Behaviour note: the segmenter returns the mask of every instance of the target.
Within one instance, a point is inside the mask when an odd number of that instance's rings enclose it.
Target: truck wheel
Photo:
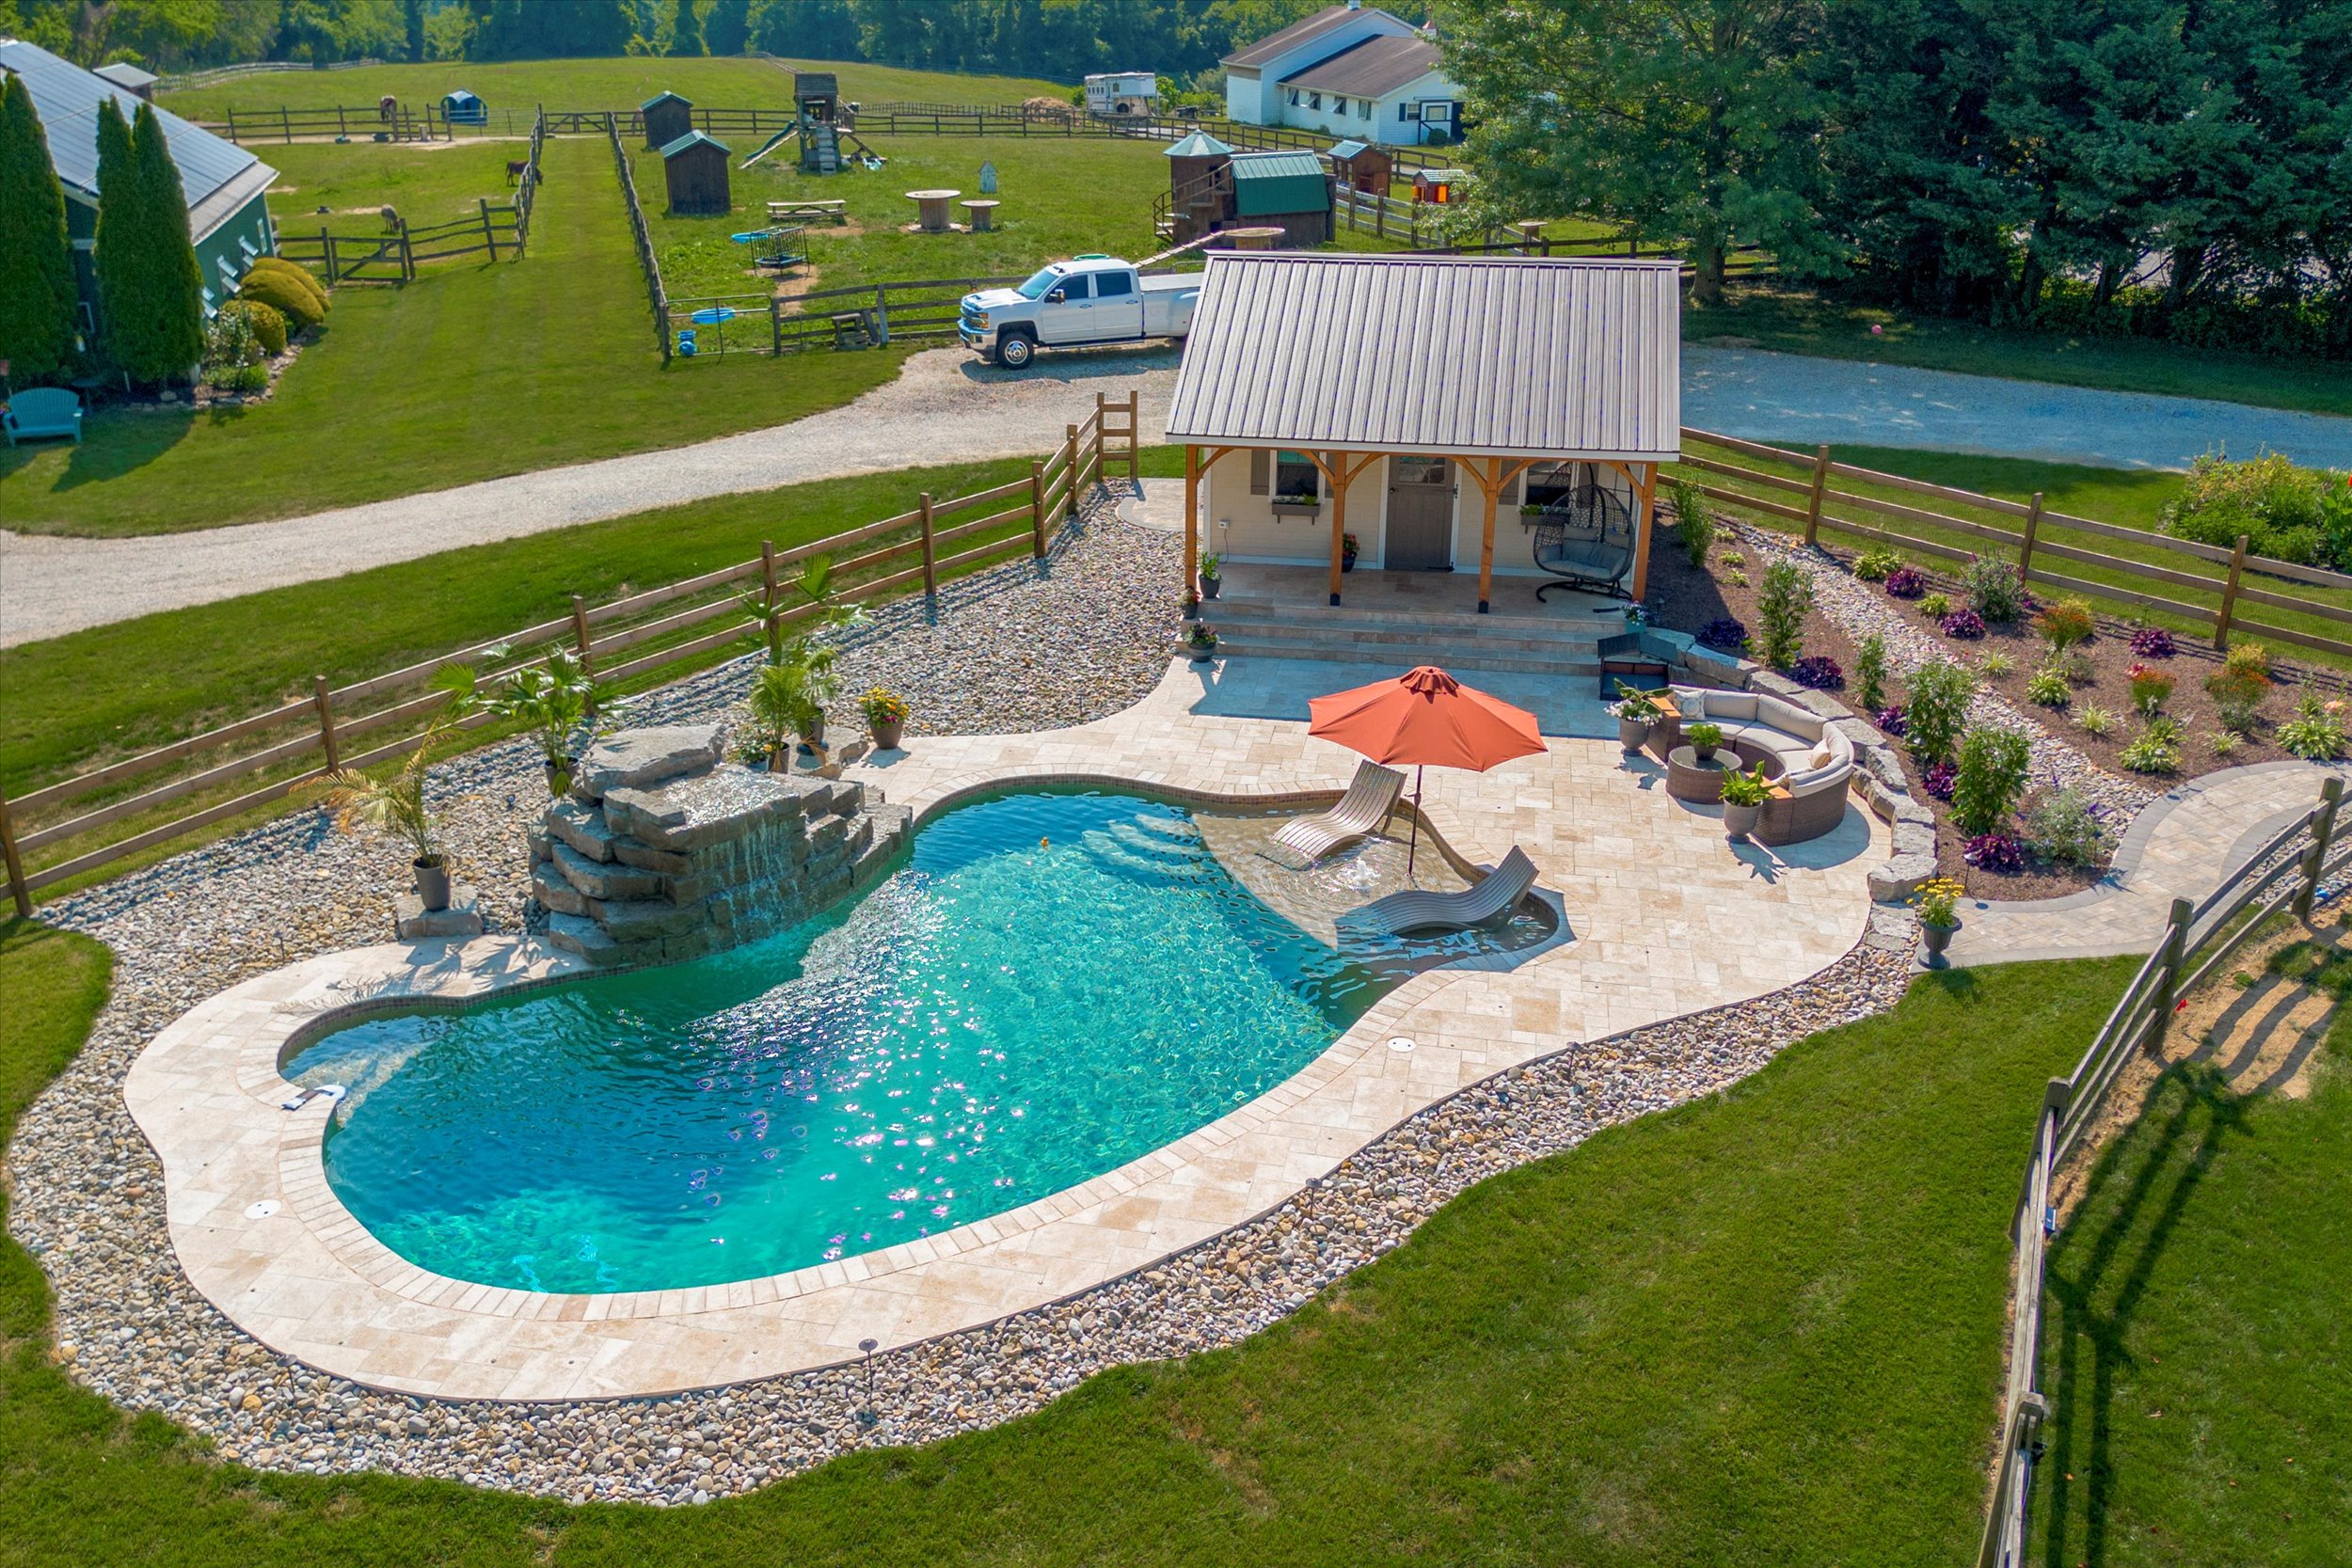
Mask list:
[[[1031,363],[1035,353],[1035,342],[1027,334],[1007,333],[999,338],[996,352],[996,362],[1004,368],[1017,371],[1025,369]]]

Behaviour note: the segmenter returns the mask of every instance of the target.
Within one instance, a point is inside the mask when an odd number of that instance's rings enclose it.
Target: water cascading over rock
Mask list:
[[[771,935],[879,880],[911,833],[908,809],[869,802],[858,783],[764,772],[723,760],[720,725],[661,725],[619,732],[596,743],[580,761],[568,797],[555,802],[531,834],[532,895],[546,912],[548,942],[607,966],[676,962]]]

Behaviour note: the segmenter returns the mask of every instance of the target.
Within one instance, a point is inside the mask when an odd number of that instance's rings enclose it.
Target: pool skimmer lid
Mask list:
[[[1387,1043],[1390,1050],[1396,1053],[1409,1053],[1415,1049],[1416,1041],[1410,1037],[1399,1036],[1390,1037]]]
[[[249,1219],[261,1219],[270,1217],[280,1212],[281,1205],[278,1200],[271,1198],[257,1201],[245,1209],[244,1215]]]

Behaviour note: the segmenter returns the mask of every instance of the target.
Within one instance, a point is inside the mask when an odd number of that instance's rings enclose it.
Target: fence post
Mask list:
[[[283,141],[290,145],[292,140],[290,110],[285,107],[281,106],[281,119],[283,131]]]
[[[593,649],[583,595],[572,594],[571,598],[571,616],[578,657],[583,675],[591,673],[593,667]]]
[[[404,282],[414,281],[416,275],[412,243],[405,219],[398,232]]]
[[[1127,400],[1129,424],[1128,476],[1132,484],[1139,488],[1139,391],[1132,388]]]
[[[314,705],[318,717],[322,746],[326,770],[330,773],[340,770],[340,756],[328,682],[323,674],[314,674]]]
[[[777,611],[779,600],[779,579],[775,546],[771,539],[762,539],[761,546],[764,616],[763,625],[771,663],[781,663],[782,629]]]
[[[1804,543],[1808,548],[1816,546],[1830,460],[1830,447],[1825,443],[1818,445],[1808,499]]]
[[[4,795],[0,797],[0,854],[4,854],[6,871],[15,910],[19,917],[30,918],[33,909],[10,816]]]
[[[1033,557],[1041,560],[1046,555],[1046,525],[1042,462],[1031,461],[1030,475]]]
[[[485,238],[490,260],[495,262],[498,259],[498,249],[486,198],[477,198]]]
[[[2307,926],[2311,923],[2312,909],[2323,874],[2341,800],[2343,785],[2341,778],[2329,777],[2323,784],[2321,805],[2313,828],[2313,844],[2303,867],[2303,885],[2294,901],[2293,908],[2296,919]]]
[[[2031,560],[2044,504],[2044,493],[2036,491],[2031,497],[2021,540],[2019,569],[2021,582],[2025,580],[2030,570]]]
[[[770,301],[770,310],[771,325],[771,354],[780,356],[782,351],[782,296],[771,295]]]
[[[1064,499],[1065,515],[1074,515],[1077,509],[1078,479],[1079,428],[1076,423],[1066,424],[1066,436],[1064,451],[1066,490]]]
[[[876,290],[877,301],[875,316],[875,334],[877,346],[887,347],[889,342],[889,326],[886,285],[878,285]]]
[[[2177,898],[2172,901],[2162,946],[2163,958],[2158,981],[2151,1001],[2153,1016],[2145,1049],[2150,1056],[2160,1056],[2177,1000],[2176,988],[2185,958],[2187,933],[2194,908],[2186,898]]]
[[[1107,403],[1106,395],[1098,391],[1095,395],[1096,405],[1091,444],[1093,464],[1098,483],[1104,479],[1104,432]]]
[[[2233,619],[2235,601],[2239,592],[2241,575],[2249,550],[2249,537],[2241,533],[2235,543],[2216,624],[2214,645],[2217,651],[2227,651]]]
[[[937,592],[936,550],[933,501],[930,493],[921,493],[918,502],[920,537],[924,590],[927,596],[935,596]]]

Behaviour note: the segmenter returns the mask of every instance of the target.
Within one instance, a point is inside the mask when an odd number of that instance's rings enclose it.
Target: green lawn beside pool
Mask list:
[[[745,1563],[1455,1563],[1949,1565],[1974,1548],[1999,1372],[2009,1209],[2042,1080],[2070,1062],[2131,969],[2113,961],[1990,970],[1921,980],[1895,1013],[1811,1037],[1726,1093],[1597,1135],[1580,1148],[1486,1182],[1442,1210],[1407,1244],[1241,1347],[1177,1362],[1105,1372],[1032,1418],[922,1449],[857,1454],[750,1497],[694,1509],[556,1506],[437,1483],[267,1475],[215,1464],[162,1418],[126,1417],[73,1385],[46,1358],[41,1276],[14,1243],[1,1243],[0,1558],[30,1563],[147,1561],[247,1568],[319,1562],[637,1568]],[[89,942],[18,926],[0,945],[0,987],[56,996],[53,1006],[0,1011],[0,1117],[11,1116],[77,1045],[105,972]]]
[[[683,444],[782,422],[848,401],[897,373],[898,351],[805,356],[786,368],[766,360],[661,367],[609,148],[593,137],[549,141],[529,255],[522,261],[439,263],[409,286],[339,288],[325,336],[295,362],[268,404],[202,413],[97,411],[82,446],[29,446],[0,453],[0,514],[17,530],[108,535],[169,531],[308,513],[529,470]],[[373,161],[377,148],[323,148]],[[437,157],[473,156],[462,144]]]

